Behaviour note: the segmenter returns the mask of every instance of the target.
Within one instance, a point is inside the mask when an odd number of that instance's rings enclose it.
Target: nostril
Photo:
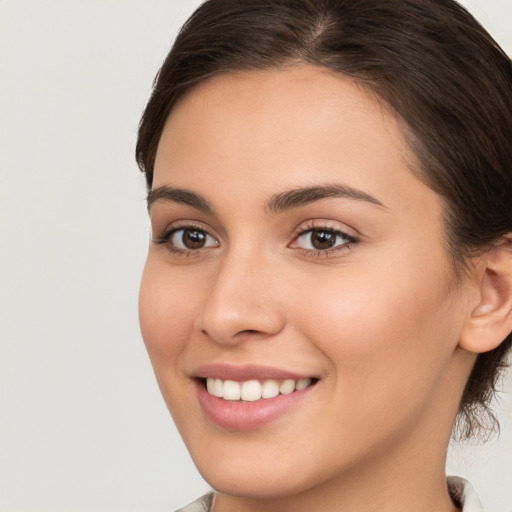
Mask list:
[[[236,333],[233,338],[237,338],[247,336],[252,336],[264,334],[260,331],[255,329],[245,329],[247,330],[242,330]],[[207,330],[203,329],[200,330],[201,334],[208,337],[211,337]]]
[[[198,332],[203,336],[219,344],[226,345],[234,345],[241,342],[272,337],[279,333],[285,325],[284,317],[277,308],[269,307],[264,311],[259,307],[250,307],[251,304],[242,304],[223,308],[219,306],[206,308],[204,313],[197,320]]]

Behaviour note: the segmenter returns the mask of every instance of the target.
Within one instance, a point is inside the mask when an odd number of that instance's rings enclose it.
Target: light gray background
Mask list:
[[[154,75],[178,28],[200,0],[0,0],[0,337],[0,511],[9,512],[171,511],[208,489],[192,465],[161,400],[139,333],[137,318],[137,291],[148,239],[144,183],[133,161],[136,127]],[[512,379],[508,380],[502,399],[502,438],[484,448],[456,448],[450,457],[449,470],[472,478],[490,512],[512,512]],[[466,2],[507,50],[512,53],[512,3],[508,0],[470,0]]]

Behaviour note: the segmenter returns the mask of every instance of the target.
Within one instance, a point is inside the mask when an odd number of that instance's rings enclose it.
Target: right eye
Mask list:
[[[208,247],[213,247],[218,245],[217,241],[205,231],[194,228],[184,228],[173,231],[168,241],[174,246],[183,250],[196,250]]]
[[[159,244],[164,244],[174,251],[183,253],[192,252],[211,247],[216,247],[219,245],[218,241],[205,230],[194,227],[182,227],[169,230],[155,241]]]

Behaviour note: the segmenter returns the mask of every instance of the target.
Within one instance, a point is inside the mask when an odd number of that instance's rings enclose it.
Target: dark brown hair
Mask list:
[[[408,140],[420,163],[420,169],[415,170],[419,178],[443,198],[448,248],[457,274],[476,251],[489,248],[512,230],[512,63],[493,39],[466,10],[453,0],[208,0],[201,5],[183,27],[155,80],[152,94],[140,123],[136,151],[137,161],[151,189],[156,151],[166,119],[177,100],[196,86],[217,75],[237,71],[280,67],[299,62],[322,66],[357,79],[390,106],[405,123]],[[497,426],[488,405],[494,394],[512,339],[510,334],[498,348],[479,356],[466,387],[459,409],[459,437],[468,437],[486,426]]]

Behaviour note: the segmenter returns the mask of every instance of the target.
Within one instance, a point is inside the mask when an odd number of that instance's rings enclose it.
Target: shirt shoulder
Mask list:
[[[468,481],[460,477],[450,475],[447,479],[448,489],[453,500],[462,507],[462,512],[485,512],[485,511],[476,492]],[[190,504],[176,511],[177,512],[210,512],[213,499],[213,493],[208,493]]]
[[[213,499],[213,493],[208,493],[186,506],[177,510],[176,512],[208,512],[210,511]]]
[[[453,501],[462,507],[462,512],[485,512],[480,500],[476,492],[470,483],[466,480],[460,477],[454,476],[449,476],[447,479],[448,489]]]

